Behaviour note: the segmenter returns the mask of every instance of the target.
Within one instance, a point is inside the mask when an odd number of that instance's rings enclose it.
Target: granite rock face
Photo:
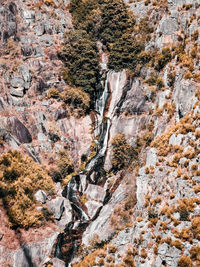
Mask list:
[[[95,259],[91,266],[106,266],[117,265],[143,267],[178,266],[178,260],[183,255],[190,256],[190,248],[198,245],[199,236],[195,234],[194,222],[199,218],[200,167],[199,140],[200,135],[199,72],[200,67],[199,54],[199,24],[200,8],[198,0],[175,0],[161,1],[160,6],[154,1],[125,1],[133,12],[136,18],[135,31],[139,30],[145,18],[153,29],[148,38],[145,49],[146,56],[153,51],[154,63],[143,66],[141,62],[132,77],[125,69],[121,72],[108,71],[107,78],[109,99],[106,104],[104,116],[102,116],[102,101],[96,101],[100,105],[88,115],[79,117],[64,104],[60,98],[49,98],[49,93],[53,88],[59,93],[69,89],[62,76],[63,64],[59,58],[58,51],[63,48],[65,32],[73,28],[68,6],[69,0],[53,1],[10,0],[1,2],[0,11],[0,138],[0,154],[11,150],[18,150],[23,154],[28,154],[37,162],[55,168],[58,153],[62,150],[68,150],[75,167],[72,176],[77,178],[78,182],[73,184],[73,201],[69,201],[70,195],[62,196],[64,185],[71,182],[69,175],[60,183],[52,194],[47,196],[41,189],[34,193],[37,203],[36,210],[48,212],[53,222],[48,221],[44,228],[24,231],[32,236],[21,241],[11,248],[6,244],[5,229],[0,227],[0,266],[12,265],[16,267],[27,266],[65,266],[66,262],[55,257],[59,238],[64,233],[68,242],[62,246],[62,251],[74,256],[72,264],[78,263],[84,267],[84,258]],[[112,165],[112,138],[121,132],[133,148],[134,156],[133,166],[121,172],[116,173]],[[97,152],[99,130],[98,126],[101,121],[110,123],[106,142],[102,139],[105,151],[105,159],[99,161],[104,167],[99,180],[95,177],[96,173],[81,171],[85,163],[84,159],[92,157],[92,149]],[[170,47],[171,59],[160,71],[156,70],[157,59],[163,55],[162,48]],[[104,52],[100,63],[106,73],[108,56]],[[180,45],[184,44],[181,53],[176,52]],[[83,250],[76,254],[78,246]],[[0,205],[1,215],[5,209]],[[52,226],[51,231],[47,231],[48,225]],[[151,77],[157,80],[151,84]],[[85,215],[80,219],[81,212]],[[14,236],[19,238],[19,232]]]

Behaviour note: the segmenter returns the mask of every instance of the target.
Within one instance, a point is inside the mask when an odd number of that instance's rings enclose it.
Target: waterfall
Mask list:
[[[96,112],[100,115],[101,119],[103,119],[104,112],[106,107],[107,100],[109,95],[108,85],[108,81],[109,71],[106,77],[105,85],[104,90],[100,98],[96,100],[95,107]]]
[[[73,216],[74,220],[65,227],[64,233],[59,234],[54,255],[56,257],[65,259],[67,266],[70,266],[70,263],[73,258],[73,254],[77,251],[78,245],[77,246],[78,241],[81,237],[83,232],[91,220],[84,210],[84,206],[80,200],[80,195],[85,192],[80,191],[82,187],[80,182],[81,178],[85,175],[90,177],[89,181],[96,182],[91,179],[92,173],[96,173],[96,167],[101,168],[99,165],[99,160],[102,159],[101,163],[103,168],[103,164],[107,149],[108,145],[110,128],[111,128],[112,119],[114,116],[119,103],[122,97],[127,80],[126,73],[125,71],[120,72],[108,71],[106,77],[104,89],[100,97],[96,101],[95,106],[95,110],[97,114],[96,119],[96,124],[95,128],[96,138],[98,135],[98,141],[97,154],[89,161],[84,170],[75,176],[72,177],[68,184],[63,191],[62,195],[68,199],[71,203],[73,212],[76,216]],[[62,245],[66,242],[71,243],[71,247],[67,250],[70,255],[64,256],[62,252]],[[70,241],[67,240],[71,237]],[[65,239],[66,241],[62,241]]]

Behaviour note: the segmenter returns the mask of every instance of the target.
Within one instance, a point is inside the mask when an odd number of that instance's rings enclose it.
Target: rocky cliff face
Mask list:
[[[103,92],[96,101],[95,110],[80,119],[68,113],[61,100],[47,97],[49,90],[56,89],[61,92],[69,88],[61,76],[63,64],[58,55],[64,44],[64,33],[73,27],[67,5],[69,1],[7,1],[0,4],[0,59],[1,73],[0,88],[1,92],[0,103],[0,134],[3,144],[0,148],[1,154],[11,149],[31,156],[34,160],[47,166],[54,166],[54,160],[60,149],[68,149],[74,162],[76,173],[66,186],[56,183],[56,192],[53,198],[40,191],[37,192],[38,209],[45,205],[52,213],[56,221],[49,223],[43,228],[16,231],[7,227],[8,221],[3,205],[0,206],[2,223],[0,227],[0,266],[49,266],[118,266],[199,266],[200,198],[200,149],[199,145],[200,131],[200,63],[199,44],[200,2],[191,0],[161,1],[126,1],[136,18],[135,32],[139,32],[143,18],[154,28],[145,47],[145,52],[154,51],[155,62],[162,62],[156,53],[167,47],[173,55],[163,67],[159,69],[150,64],[135,70],[133,75],[126,71],[116,72],[108,70]],[[130,168],[113,173],[112,164],[112,140],[116,135],[123,133],[136,153],[133,164]],[[90,155],[90,146],[92,142],[96,144],[96,153],[80,173],[81,155]],[[106,71],[107,55],[102,51],[101,67]],[[14,241],[11,245],[10,238]]]

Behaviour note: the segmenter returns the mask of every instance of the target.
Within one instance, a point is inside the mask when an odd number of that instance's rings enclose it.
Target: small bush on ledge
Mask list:
[[[120,170],[128,167],[133,159],[133,149],[130,144],[126,139],[124,135],[124,134],[120,133],[122,134],[117,134],[112,140],[112,149],[113,153],[112,158],[112,164],[114,169],[116,170]]]
[[[8,214],[10,222],[13,227],[23,227],[27,228],[31,226],[37,226],[41,224],[45,219],[45,213],[36,211],[36,201],[34,197],[35,192],[40,189],[47,191],[53,190],[53,183],[51,179],[48,175],[44,167],[34,162],[31,158],[27,156],[23,157],[17,150],[13,152],[9,152],[0,156],[0,198],[2,198],[3,202]]]

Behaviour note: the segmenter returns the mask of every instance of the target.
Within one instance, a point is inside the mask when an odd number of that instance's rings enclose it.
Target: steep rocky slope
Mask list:
[[[76,173],[67,178],[67,186],[56,181],[53,195],[38,191],[36,197],[39,209],[44,207],[51,211],[55,220],[39,228],[32,228],[28,230],[12,229],[8,227],[8,220],[3,204],[1,204],[0,249],[0,266],[9,266],[81,266],[199,266],[200,214],[200,141],[200,63],[199,44],[200,2],[191,0],[161,1],[126,1],[136,20],[133,32],[138,40],[146,34],[144,53],[141,58],[150,57],[146,64],[139,63],[132,72],[123,70],[119,72],[107,70],[108,52],[100,46],[102,72],[107,73],[102,92],[97,98],[95,106],[89,115],[78,117],[76,113],[71,113],[61,99],[50,98],[48,92],[54,88],[61,92],[69,89],[62,76],[63,63],[58,55],[64,45],[64,32],[73,28],[67,1],[18,1],[3,1],[0,8],[0,30],[1,34],[0,51],[1,79],[0,118],[1,154],[10,150],[17,150],[32,157],[35,161],[52,168],[56,165],[56,159],[61,149],[66,149],[70,154],[74,164]],[[122,133],[134,151],[131,165],[117,172],[113,170],[113,138]],[[80,166],[83,154],[91,159],[86,166]]]

